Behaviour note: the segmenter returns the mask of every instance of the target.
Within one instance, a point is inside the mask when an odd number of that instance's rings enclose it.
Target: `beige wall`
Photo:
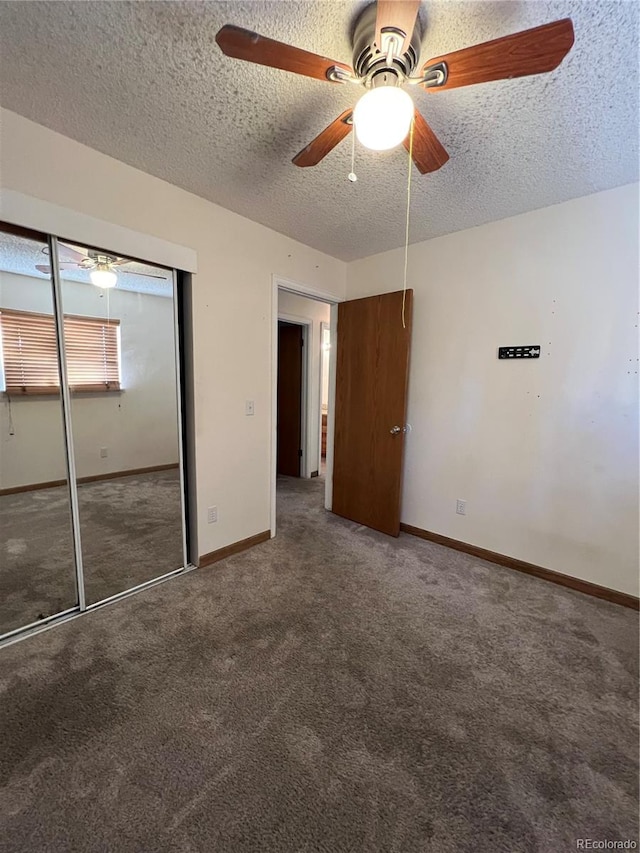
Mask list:
[[[635,595],[638,590],[638,185],[630,185],[409,247],[409,285],[415,292],[408,418],[412,427],[406,446],[402,518],[403,522]],[[349,264],[347,294],[350,299],[388,290],[402,277],[403,252],[398,249]],[[498,345],[541,344],[541,359],[515,363],[497,360]],[[467,516],[455,515],[456,498],[467,500]]]
[[[414,525],[627,592],[638,593],[638,187],[627,186],[410,247],[409,284],[416,291],[408,420],[414,428],[407,440],[403,520]],[[402,251],[392,251],[347,265],[8,112],[2,110],[0,177],[3,186],[197,251],[199,271],[194,276],[194,340],[198,539],[202,554],[269,528],[271,287],[272,273],[342,297],[355,297],[397,288],[402,272]],[[496,360],[498,345],[540,342],[541,359],[513,364]],[[218,505],[219,523],[207,525],[206,507]],[[455,498],[467,500],[467,516],[455,515]],[[255,417],[245,417],[245,400],[255,400]]]
[[[0,182],[2,186],[121,226],[194,249],[198,257],[198,271],[194,276],[194,343],[198,549],[201,555],[270,528],[271,320],[272,274],[343,297],[347,266],[341,262],[49,130],[4,109],[0,114]],[[218,523],[207,524],[207,505],[218,506]],[[245,417],[246,400],[255,400],[255,416]]]

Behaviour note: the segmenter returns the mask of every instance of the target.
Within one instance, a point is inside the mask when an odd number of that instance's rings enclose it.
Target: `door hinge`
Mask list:
[[[302,449],[300,449],[299,452],[299,457],[301,458],[303,453]]]

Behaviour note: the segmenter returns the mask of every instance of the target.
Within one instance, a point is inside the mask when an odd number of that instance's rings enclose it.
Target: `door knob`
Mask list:
[[[390,434],[393,435],[397,435],[405,431],[405,428],[397,425],[394,425],[390,430]]]

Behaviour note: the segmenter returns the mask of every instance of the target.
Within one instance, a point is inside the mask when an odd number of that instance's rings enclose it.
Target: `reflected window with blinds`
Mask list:
[[[2,342],[4,389],[7,393],[16,395],[59,394],[59,381],[55,321],[51,315],[0,309],[0,330]],[[120,321],[115,319],[106,320],[70,315],[64,315],[64,333],[68,381],[72,391],[81,392],[119,391],[121,387],[120,372]]]

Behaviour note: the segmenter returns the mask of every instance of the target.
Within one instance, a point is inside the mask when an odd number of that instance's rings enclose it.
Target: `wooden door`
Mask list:
[[[338,309],[333,487],[332,511],[337,514],[393,536],[399,535],[402,481],[413,291],[407,290],[405,305],[405,328],[402,322],[402,291],[340,303]]]
[[[278,371],[277,394],[277,474],[300,477],[301,449],[302,368],[303,326],[282,322],[278,322]]]

